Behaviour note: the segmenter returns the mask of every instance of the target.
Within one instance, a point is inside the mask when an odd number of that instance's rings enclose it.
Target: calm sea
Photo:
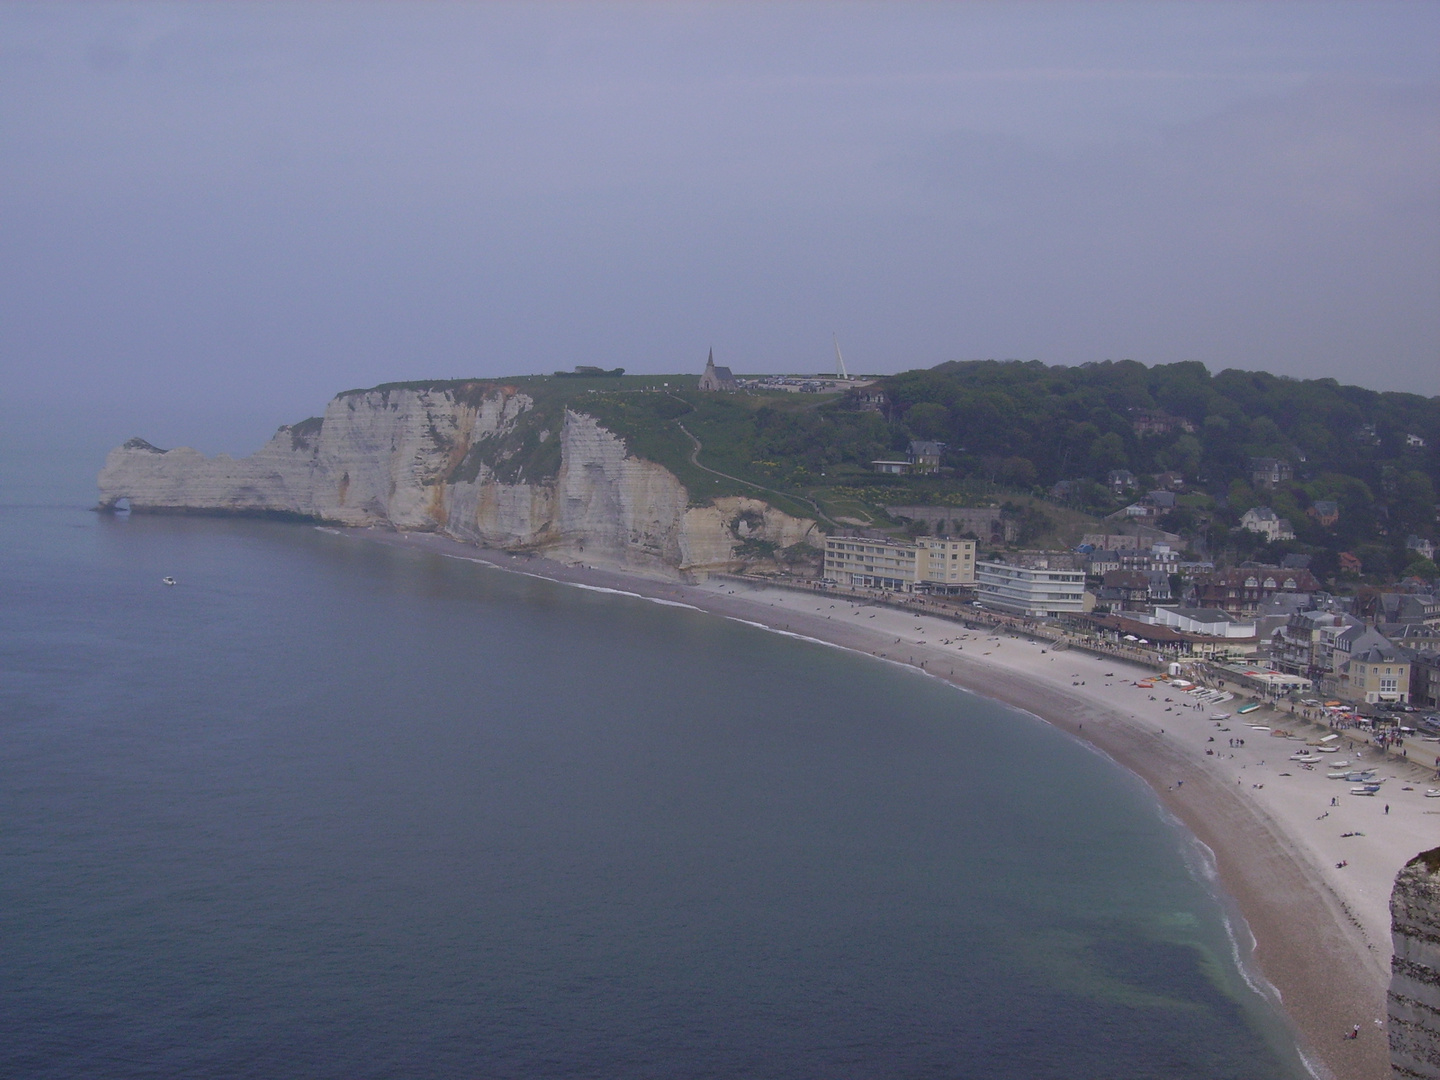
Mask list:
[[[1153,798],[1127,773],[1032,719],[894,667],[684,609],[589,592],[299,526],[251,521],[98,517],[79,508],[0,507],[0,1075],[11,1077],[658,1077],[1293,1078],[1302,1074],[1280,1018],[1242,979],[1217,900]]]

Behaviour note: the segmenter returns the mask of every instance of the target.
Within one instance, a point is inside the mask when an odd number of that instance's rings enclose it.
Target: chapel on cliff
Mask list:
[[[735,391],[739,389],[738,385],[729,367],[722,366],[717,367],[714,362],[712,349],[709,354],[705,370],[700,379],[698,388],[702,391],[720,392],[725,391]]]

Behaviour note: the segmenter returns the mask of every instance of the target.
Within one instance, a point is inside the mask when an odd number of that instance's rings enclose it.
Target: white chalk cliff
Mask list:
[[[281,428],[267,444],[248,458],[208,457],[187,447],[163,451],[137,438],[110,452],[99,478],[101,508],[127,504],[135,512],[287,515],[339,524],[441,532],[469,542],[535,551],[558,558],[666,574],[731,567],[742,539],[761,539],[782,548],[814,538],[815,522],[790,516],[755,498],[724,497],[696,507],[681,480],[660,465],[631,455],[624,441],[588,415],[565,409],[548,422],[537,414],[531,397],[512,387],[465,382],[426,388],[384,388],[340,394],[328,404],[324,417]]]
[[[1393,1077],[1411,1080],[1440,1080],[1440,847],[1413,858],[1397,875],[1391,901],[1393,953],[1388,1012],[1389,1040]]]

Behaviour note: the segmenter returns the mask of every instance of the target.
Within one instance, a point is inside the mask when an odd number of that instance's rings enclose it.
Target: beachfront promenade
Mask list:
[[[794,578],[777,578],[713,573],[710,578],[753,587],[780,588],[814,596],[843,597],[850,602],[891,608],[956,622],[971,630],[1001,630],[1047,643],[1056,650],[1074,649],[1154,669],[1163,674],[1171,663],[1181,663],[1183,677],[1202,688],[1227,691],[1261,702],[1262,708],[1247,718],[1257,724],[1284,719],[1294,734],[1341,734],[1348,744],[1369,747],[1395,766],[1409,765],[1408,780],[1440,780],[1440,744],[1411,743],[1391,735],[1377,735],[1344,722],[1337,722],[1320,711],[1287,699],[1268,700],[1262,695],[1226,683],[1228,673],[1205,660],[1190,659],[1178,660],[1157,650],[1131,647],[1031,618],[987,610],[971,604],[934,596],[903,595],[883,590],[850,588]],[[1410,757],[1412,747],[1425,748]]]

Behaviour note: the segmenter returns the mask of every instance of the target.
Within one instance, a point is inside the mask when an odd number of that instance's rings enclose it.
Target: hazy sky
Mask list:
[[[854,369],[886,372],[959,358],[1201,360],[1215,370],[1234,365],[1440,394],[1440,3],[1393,4],[608,4],[0,5],[0,361],[12,410],[65,400],[134,431],[213,448],[250,449],[277,423],[317,412],[335,391],[393,379],[542,372],[586,362],[643,371],[699,370],[708,348],[738,370],[817,370],[831,364],[834,331]]]

